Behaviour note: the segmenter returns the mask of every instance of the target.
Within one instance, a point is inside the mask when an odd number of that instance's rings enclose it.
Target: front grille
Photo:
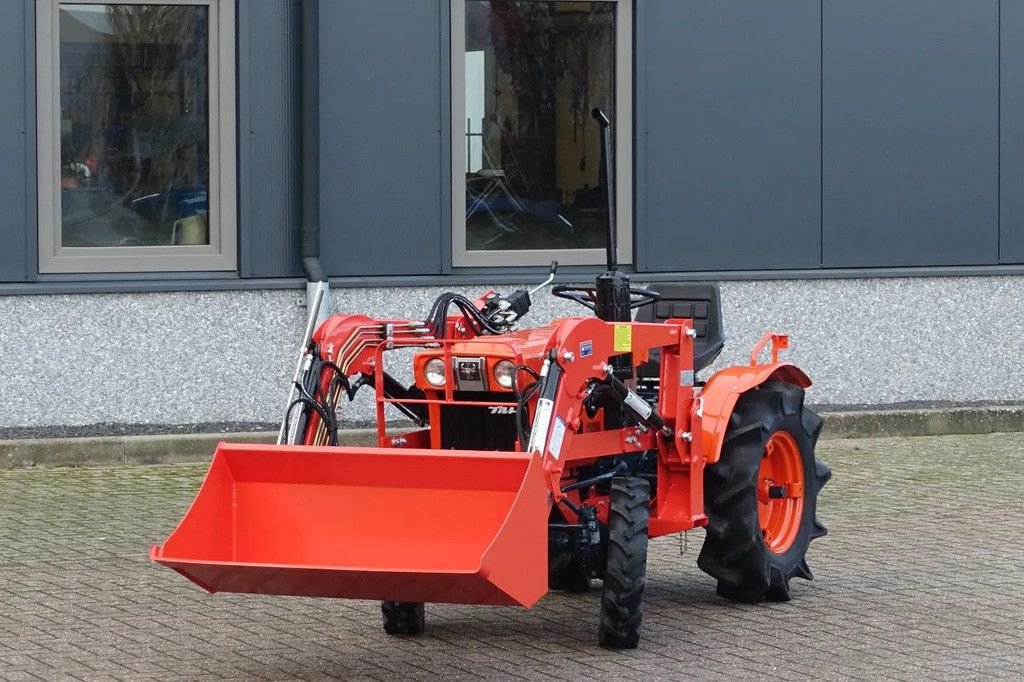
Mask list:
[[[477,393],[455,392],[455,400],[501,402],[502,406],[493,409],[489,407],[453,404],[441,405],[441,441],[443,449],[484,450],[514,450],[517,437],[515,423],[515,404],[508,393]]]

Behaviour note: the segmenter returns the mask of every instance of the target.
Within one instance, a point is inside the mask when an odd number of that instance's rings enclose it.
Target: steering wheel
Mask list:
[[[555,285],[551,291],[554,296],[579,303],[592,311],[596,311],[596,304],[597,300],[595,287],[581,287],[565,285]],[[640,287],[629,287],[631,299],[629,308],[633,310],[660,300],[660,293]]]

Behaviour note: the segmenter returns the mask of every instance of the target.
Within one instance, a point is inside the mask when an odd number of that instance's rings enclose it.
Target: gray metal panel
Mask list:
[[[439,243],[441,262],[441,272],[448,274],[452,272],[453,222],[453,202],[446,199],[452,196],[452,186],[453,182],[451,160],[451,154],[442,153],[440,158],[441,204],[441,227]],[[451,82],[451,59],[445,55],[451,55],[451,0],[441,0],[440,4],[441,20],[440,33],[441,49],[440,53],[441,77],[441,122],[450,121],[452,116],[451,88],[443,86]],[[440,145],[441,150],[452,150],[452,129],[450,125],[440,125],[441,136]]]
[[[29,277],[28,264],[36,261],[29,252],[30,222],[34,221],[35,210],[30,205],[35,196],[34,151],[28,150],[29,140],[34,140],[34,121],[29,119],[32,112],[28,99],[34,93],[27,86],[34,83],[34,61],[29,53],[34,45],[25,40],[31,29],[31,5],[26,1],[9,1],[0,3],[0,79],[0,122],[0,160],[0,238],[0,281],[9,282],[26,281]]]
[[[299,4],[291,0],[243,0],[238,7],[239,83],[239,206],[240,269],[242,277],[288,277],[302,274],[298,243],[298,227],[300,219],[299,154]]]
[[[1001,10],[1001,119],[1000,142],[1001,146],[1000,241],[1000,263],[1024,263],[1024,2],[1003,2]]]
[[[998,0],[824,0],[823,29],[823,258],[826,267],[993,264],[997,262],[998,162]]]
[[[820,0],[769,2],[758,0],[649,0],[637,4],[637,268],[647,271],[819,268],[820,264]]]
[[[332,0],[320,4],[321,205],[322,261],[331,276],[375,274],[422,274],[442,272],[442,251],[451,247],[443,242],[442,220],[449,197],[450,154],[443,146],[442,129],[451,125],[441,92],[448,87],[446,53],[442,64],[442,26],[448,30],[447,2],[443,0]]]

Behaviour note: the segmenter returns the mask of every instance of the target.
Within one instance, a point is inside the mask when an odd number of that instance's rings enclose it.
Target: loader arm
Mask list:
[[[692,320],[671,320],[664,324],[610,323],[593,318],[563,320],[551,340],[549,382],[557,378],[549,418],[543,413],[548,409],[539,398],[533,426],[536,437],[531,437],[531,453],[543,457],[548,485],[554,502],[566,501],[566,477],[568,470],[606,456],[657,451],[657,493],[650,523],[652,536],[682,532],[704,524],[702,485],[703,456],[698,402],[694,400]],[[662,388],[657,405],[651,406],[631,390],[624,400],[640,423],[606,430],[597,418],[587,416],[583,400],[594,387],[609,384],[609,358],[629,352],[635,363],[643,362],[652,349],[662,349]],[[657,428],[657,420],[663,423],[663,428]]]

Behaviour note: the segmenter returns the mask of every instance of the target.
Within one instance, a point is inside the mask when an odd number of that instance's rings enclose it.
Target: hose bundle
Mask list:
[[[513,394],[517,402],[516,413],[516,427],[520,445],[523,451],[527,449],[530,436],[530,430],[528,405],[539,390],[541,385],[539,373],[524,365],[518,365],[514,371],[512,385]],[[520,372],[527,372],[534,380],[521,390],[518,387],[518,377]]]
[[[318,347],[312,343],[309,350],[312,360],[310,367],[303,375],[303,381],[294,383],[299,395],[287,408],[284,421],[284,433],[289,435],[292,410],[298,405],[305,405],[319,416],[327,431],[328,445],[338,445],[338,421],[336,415],[337,405],[342,389],[352,399],[356,390],[351,387],[347,377],[337,365],[330,361],[321,359]],[[322,390],[321,379],[324,369],[330,370],[333,375],[326,391]]]
[[[447,331],[446,324],[449,310],[453,304],[462,314],[467,323],[477,336],[487,333],[497,335],[505,332],[504,325],[497,326],[477,309],[472,301],[462,295],[451,292],[446,292],[437,297],[423,325],[427,326],[435,338],[442,339],[446,337]]]

